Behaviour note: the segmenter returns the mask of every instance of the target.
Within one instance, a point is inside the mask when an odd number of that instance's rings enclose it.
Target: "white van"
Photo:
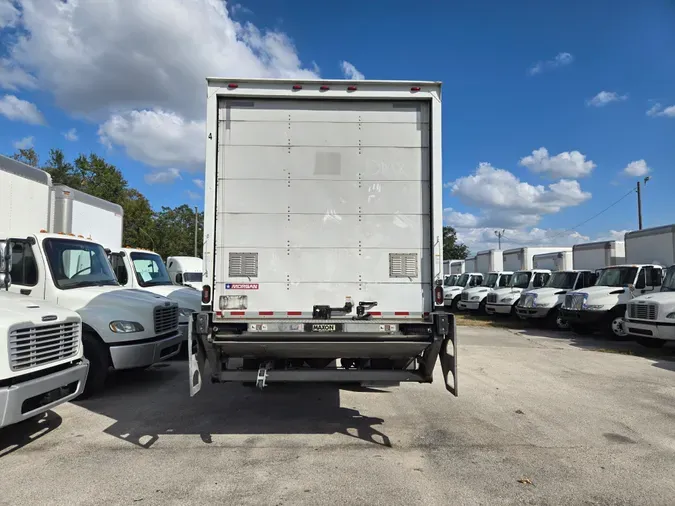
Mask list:
[[[171,281],[175,284],[195,288],[201,292],[203,284],[202,282],[203,264],[203,260],[197,257],[181,256],[173,256],[167,258],[166,265]]]

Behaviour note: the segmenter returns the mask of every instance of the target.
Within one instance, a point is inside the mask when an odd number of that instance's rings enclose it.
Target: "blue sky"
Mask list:
[[[12,153],[15,144],[28,137],[44,159],[50,147],[61,147],[70,157],[93,150],[117,165],[131,184],[147,195],[154,206],[202,203],[197,181],[201,176],[204,75],[344,77],[342,62],[349,62],[368,79],[443,80],[444,202],[447,220],[475,250],[490,246],[494,228],[507,228],[508,245],[566,243],[616,236],[638,225],[634,194],[572,233],[565,231],[598,213],[630,190],[641,174],[652,176],[642,196],[645,227],[675,222],[675,211],[660,204],[668,201],[675,179],[674,160],[675,106],[675,2],[549,2],[455,1],[451,2],[355,1],[328,2],[251,0],[223,5],[216,0],[194,0],[189,9],[179,0],[90,5],[29,0],[0,0],[0,99],[0,153]],[[74,127],[77,139],[63,135]]]

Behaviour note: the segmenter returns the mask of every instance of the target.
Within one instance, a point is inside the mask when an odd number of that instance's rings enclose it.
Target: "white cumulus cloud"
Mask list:
[[[590,237],[575,231],[545,228],[517,229],[506,228],[501,239],[501,246],[503,250],[512,248],[530,246],[554,246],[569,247],[579,243],[588,242]],[[495,228],[473,228],[465,229],[457,228],[457,238],[468,246],[473,254],[482,250],[498,248],[499,240],[495,233]]]
[[[545,147],[541,147],[519,161],[520,165],[526,167],[535,173],[543,174],[553,178],[575,178],[589,176],[597,165],[591,160],[586,160],[586,156],[578,151],[562,152],[552,157],[550,156],[548,151]]]
[[[202,179],[192,179],[193,182],[198,188],[203,190],[204,188],[204,180]]]
[[[614,102],[624,101],[628,99],[628,94],[620,95],[616,92],[602,91],[586,102],[588,106],[601,107]]]
[[[77,132],[75,128],[72,128],[67,131],[63,133],[65,139],[69,141],[73,142],[78,140],[78,137]]]
[[[364,74],[359,71],[353,64],[347,61],[341,61],[341,67],[344,77],[351,80],[364,80],[365,78]]]
[[[13,95],[6,95],[0,99],[0,114],[4,116],[10,120],[23,122],[36,125],[45,125],[45,120],[43,115],[33,103],[20,99]]]
[[[653,170],[649,167],[644,159],[640,159],[642,160],[633,161],[628,164],[622,171],[623,175],[634,177],[641,177],[646,175]]]
[[[547,70],[550,70],[564,66],[570,65],[574,60],[574,56],[567,52],[560,52],[552,59],[544,61],[539,61],[530,67],[528,71],[529,75],[536,75],[541,73]]]
[[[179,170],[175,168],[167,168],[169,169],[149,173],[144,176],[144,180],[149,184],[165,184],[172,183],[178,179],[182,178]]]
[[[186,192],[185,192],[189,199],[194,200],[199,200],[203,199],[203,194],[201,193],[195,192],[190,190],[186,190]]]
[[[160,110],[143,110],[114,115],[107,121],[101,125],[98,132],[101,142],[110,147],[120,145],[130,157],[154,167],[163,167],[176,166],[194,171],[203,169],[205,147],[204,143],[205,123],[201,121],[189,121],[174,113]]]
[[[20,15],[19,11],[11,0],[0,0],[0,29],[14,26]]]
[[[654,117],[667,117],[671,118],[675,117],[675,105],[669,106],[664,108],[661,103],[656,103],[645,113],[649,116]]]
[[[28,136],[12,143],[15,149],[27,149],[31,147],[33,147],[34,141],[34,137],[30,136]]]

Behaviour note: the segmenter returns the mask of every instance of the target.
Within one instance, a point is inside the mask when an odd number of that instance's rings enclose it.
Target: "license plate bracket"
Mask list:
[[[328,333],[341,332],[343,329],[343,323],[305,323],[304,328],[305,332],[318,333]]]

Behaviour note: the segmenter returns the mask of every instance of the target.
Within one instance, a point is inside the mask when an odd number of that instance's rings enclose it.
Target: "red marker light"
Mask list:
[[[301,90],[303,86],[295,84],[297,85],[293,85],[292,89],[295,90]]]
[[[207,305],[210,301],[211,297],[211,290],[209,285],[204,285],[202,289],[202,303]]]
[[[347,90],[350,91],[356,91],[357,89],[357,87],[355,86],[348,86]]]
[[[322,91],[326,91],[330,89],[330,87],[326,85],[322,85],[321,87],[320,85],[320,90]]]
[[[238,84],[234,83],[230,83],[229,85],[228,83],[228,88],[230,89],[234,89],[238,88]]]
[[[421,87],[415,86],[413,87],[411,87],[411,92],[419,92],[421,89]]]
[[[444,303],[444,294],[443,287],[441,286],[436,286],[435,289],[435,299],[436,305],[443,305]]]

